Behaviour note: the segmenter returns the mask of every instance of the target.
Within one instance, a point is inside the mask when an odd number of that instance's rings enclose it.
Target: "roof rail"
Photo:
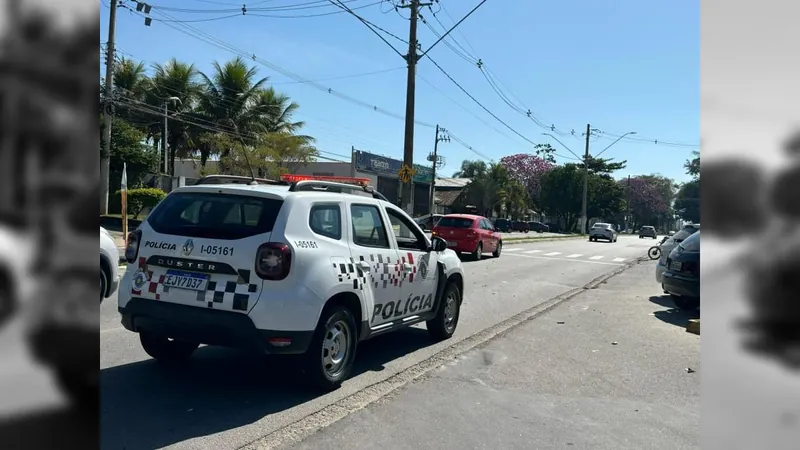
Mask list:
[[[259,178],[254,179],[249,177],[230,175],[216,175],[208,175],[201,178],[194,185],[223,184],[236,184],[259,185],[287,185],[288,183],[281,181]]]
[[[374,190],[371,186],[365,185],[356,185],[326,181],[312,180],[300,180],[292,183],[289,188],[290,193],[303,190],[319,190],[331,192],[340,192],[344,190],[349,191],[360,191],[370,194],[373,198],[389,202],[388,199],[380,193]],[[334,188],[336,190],[331,190],[330,188]]]

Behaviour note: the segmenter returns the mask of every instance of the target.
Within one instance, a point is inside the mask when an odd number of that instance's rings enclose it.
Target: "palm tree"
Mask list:
[[[147,102],[151,109],[162,112],[166,101],[170,115],[184,116],[187,120],[194,118],[193,108],[197,104],[201,91],[201,87],[197,80],[198,72],[193,64],[181,62],[174,58],[164,65],[157,64],[153,66],[154,73],[151,79],[151,87],[147,93]],[[186,121],[179,120],[170,120],[168,126],[169,135],[168,139],[170,164],[169,173],[174,176],[174,164],[176,157],[186,157],[193,153],[192,138],[195,132],[192,120]],[[163,136],[163,119],[149,127],[149,137]]]
[[[258,92],[256,100],[256,108],[267,113],[264,118],[266,125],[266,131],[270,133],[288,133],[300,138],[309,143],[314,141],[313,137],[308,136],[296,135],[299,130],[305,126],[305,122],[300,121],[296,122],[291,121],[292,116],[299,108],[299,104],[295,103],[286,95],[275,91],[272,86]]]
[[[478,178],[483,176],[488,173],[488,168],[487,164],[483,161],[478,160],[474,161],[468,160],[464,160],[461,165],[460,170],[454,173],[452,177],[459,178]]]
[[[114,67],[114,98],[120,101],[116,108],[116,116],[146,130],[154,120],[151,114],[142,113],[141,109],[151,87],[151,81],[147,74],[145,64],[122,57]]]

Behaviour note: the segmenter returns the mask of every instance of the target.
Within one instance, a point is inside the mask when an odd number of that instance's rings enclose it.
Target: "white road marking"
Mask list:
[[[582,256],[582,254],[574,254],[566,256],[568,258],[574,258]]]
[[[625,261],[625,258],[615,258],[614,257],[613,262],[621,262]]]
[[[511,254],[507,256],[521,257],[525,258],[546,260],[550,261],[557,260],[583,263],[590,264],[606,265],[621,266],[625,264],[619,263],[606,262],[598,261],[593,261],[581,259],[575,259],[557,258],[541,256],[537,256],[521,254]]]
[[[603,256],[594,256],[589,258],[591,260],[598,260],[603,258]]]
[[[528,251],[524,252],[524,253],[529,254],[538,253],[542,251],[540,250],[532,250]]]
[[[505,249],[505,252],[513,252],[522,250],[522,248],[512,248],[508,249]]]
[[[551,252],[543,255],[546,256],[554,256],[559,255],[562,253],[560,252]]]

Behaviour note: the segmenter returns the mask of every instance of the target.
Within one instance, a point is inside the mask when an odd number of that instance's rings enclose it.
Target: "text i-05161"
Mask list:
[[[234,247],[219,246],[209,245],[201,245],[200,250],[200,254],[218,255],[227,256],[232,256],[234,252]]]

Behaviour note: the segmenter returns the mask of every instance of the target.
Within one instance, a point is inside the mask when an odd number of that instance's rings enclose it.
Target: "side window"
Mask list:
[[[341,213],[339,205],[316,205],[311,208],[309,218],[309,225],[311,229],[315,234],[337,240],[341,239]]]
[[[396,240],[400,249],[413,250],[424,250],[427,245],[424,235],[420,234],[416,227],[414,227],[409,219],[394,209],[388,208],[386,210],[389,217]]]
[[[493,231],[493,227],[490,222],[486,219],[482,219],[481,224],[482,224],[482,228],[488,231]]]
[[[387,234],[378,207],[371,205],[361,205],[355,204],[350,207],[352,221],[353,241],[356,245],[368,247],[383,248],[390,248]]]

